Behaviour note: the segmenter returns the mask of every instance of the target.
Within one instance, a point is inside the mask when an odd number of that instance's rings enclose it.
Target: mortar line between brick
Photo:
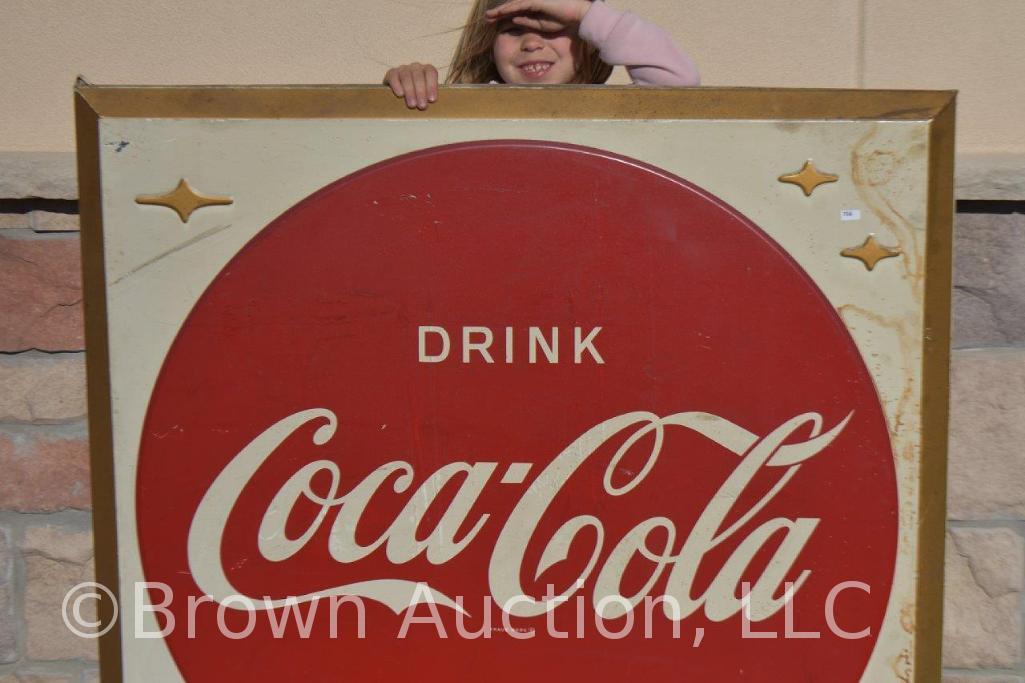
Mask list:
[[[11,675],[15,674],[18,670],[19,666],[21,666],[20,662],[16,662],[8,664],[0,664],[0,676],[7,675]]]
[[[1016,342],[1002,342],[989,345],[957,346],[951,346],[951,350],[955,352],[990,351],[1008,350],[1009,351],[1018,351],[1025,350],[1025,340]]]
[[[26,660],[20,663],[14,671],[4,673],[15,673],[32,676],[61,677],[67,678],[71,681],[83,681],[85,668],[92,661],[85,659],[70,659],[66,660]]]
[[[79,214],[79,203],[77,199],[28,198],[0,198],[0,213],[25,213],[40,210],[54,213]]]
[[[46,422],[27,422],[21,421],[0,419],[0,429],[13,428],[29,428],[38,427],[40,428],[62,426],[77,426],[88,427],[88,421],[86,415],[81,417],[71,418],[65,420]]]
[[[46,525],[58,527],[63,530],[72,531],[92,531],[92,515],[90,510],[65,510],[43,513],[33,513],[2,510],[0,514],[0,523],[16,527],[22,535],[27,527],[42,526]]]
[[[0,420],[0,432],[16,432],[24,428],[29,432],[55,427],[80,427],[84,429],[76,431],[75,436],[87,436],[87,421],[86,416],[77,417],[65,420],[40,420],[32,422],[12,420]]]
[[[41,360],[48,360],[65,357],[71,358],[74,357],[85,356],[85,350],[57,350],[51,351],[32,348],[20,351],[0,351],[0,360],[16,359]]]
[[[947,524],[948,528],[959,529],[965,528],[992,529],[1011,529],[1024,536],[1022,525],[1025,524],[1022,520],[1006,518],[997,518],[993,519],[969,520],[948,519]]]
[[[84,354],[86,350],[82,349],[51,350],[35,348],[27,348],[18,350],[0,350],[0,358],[5,357],[17,357],[26,354],[33,354],[33,357],[38,357],[55,356],[77,354]]]
[[[78,240],[80,236],[80,231],[74,230],[50,230],[44,231],[36,230],[31,227],[25,227],[23,228],[6,228],[0,232],[0,237],[10,240],[23,241],[36,241],[40,242],[47,241]]]
[[[15,641],[18,654],[17,664],[24,662],[27,654],[27,618],[25,612],[25,599],[27,583],[25,573],[25,567],[22,550],[24,543],[24,520],[22,515],[17,515],[12,519],[8,519],[6,514],[2,522],[10,531],[13,554],[13,563],[11,581],[11,587],[14,592],[12,599],[16,629]]]
[[[943,668],[944,675],[971,676],[997,676],[1018,675],[1019,669],[1006,669],[988,668],[976,669],[954,668]],[[980,678],[980,682],[984,683],[988,678]]]

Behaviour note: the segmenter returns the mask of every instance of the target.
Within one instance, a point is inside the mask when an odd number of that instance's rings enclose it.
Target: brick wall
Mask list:
[[[61,618],[61,602],[66,589],[93,576],[86,410],[82,296],[76,206],[72,201],[36,200],[0,200],[0,505],[0,683],[78,683],[98,680],[95,641],[77,638],[66,629]]]
[[[1025,202],[963,202],[956,221],[954,331],[952,370],[945,617],[944,622],[944,663],[951,673],[949,681],[992,681],[1020,683],[1024,681],[1022,620],[1025,573],[1025,377]]]
[[[93,576],[85,412],[83,335],[77,226],[74,201],[0,200],[0,625],[0,683],[94,681],[98,679],[94,642],[76,638],[65,629],[59,615],[65,590]],[[957,225],[948,544],[946,558],[947,586],[944,631],[946,682],[1025,683],[1022,622],[1025,611],[1025,253],[1025,203],[1003,202],[962,202]]]

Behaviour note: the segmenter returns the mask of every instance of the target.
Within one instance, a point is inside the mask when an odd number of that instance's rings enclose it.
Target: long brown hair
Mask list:
[[[508,0],[475,0],[470,12],[451,62],[450,70],[445,82],[451,84],[462,84],[502,82],[493,58],[493,46],[498,33],[496,24],[485,22],[485,11],[503,4]],[[576,55],[578,67],[573,83],[604,83],[612,73],[612,67],[601,60],[598,55],[598,51],[582,40],[577,40],[580,52]]]

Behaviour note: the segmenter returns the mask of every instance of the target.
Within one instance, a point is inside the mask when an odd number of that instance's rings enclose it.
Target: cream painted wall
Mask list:
[[[1,0],[0,13],[0,151],[65,151],[73,149],[71,87],[77,73],[96,83],[164,84],[377,82],[389,65],[414,60],[447,63],[470,0],[306,0],[292,5],[273,0],[228,3],[191,0],[163,3],[116,0]],[[630,9],[665,26],[697,60],[707,85],[822,87],[960,88],[960,151],[1025,154],[1025,40],[1025,2],[1021,0],[749,0],[732,4],[716,0],[614,0],[615,6]],[[626,82],[622,73],[613,82]]]
[[[959,119],[962,150],[976,152],[1025,152],[1025,2],[1020,0],[866,0],[865,82],[872,87],[907,87],[909,83],[922,88],[959,89]]]

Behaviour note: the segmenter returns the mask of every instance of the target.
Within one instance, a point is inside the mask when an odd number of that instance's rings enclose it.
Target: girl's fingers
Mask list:
[[[384,78],[384,83],[389,86],[396,96],[404,98],[407,108],[418,108],[422,110],[437,99],[439,77],[437,69],[431,64],[414,63],[389,69]]]
[[[404,97],[404,92],[398,72],[398,70],[393,68],[386,73],[385,82],[391,89],[394,95],[398,97]]]
[[[428,90],[428,102],[436,102],[438,94],[439,75],[437,69],[431,65],[427,65],[426,73]]]
[[[538,30],[541,29],[541,20],[535,17],[525,16],[512,16],[511,22],[516,25]]]
[[[510,1],[485,13],[486,21],[493,22],[514,14],[519,14],[532,12],[544,15],[564,24],[581,22],[591,6],[590,0],[510,0]]]
[[[554,3],[543,0],[513,0],[486,12],[485,18],[490,24],[512,16],[513,21],[519,24],[550,31],[561,30],[571,24],[579,22],[589,7],[589,2],[582,6]],[[521,16],[529,17],[535,21],[528,23],[516,21]]]
[[[534,0],[511,0],[500,6],[486,11],[486,17],[490,20],[499,18],[519,12],[528,11],[540,11]]]
[[[566,23],[548,18],[543,15],[536,16],[528,15],[515,16],[511,19],[512,23],[521,26],[545,32],[555,32],[563,30],[568,27]]]
[[[425,69],[419,65],[415,65],[412,70],[412,75],[415,88],[415,99],[417,108],[422,110],[426,109],[428,92],[427,79],[425,73]]]
[[[399,75],[407,107],[412,109],[417,106],[415,85],[411,71],[407,68],[402,68]]]

